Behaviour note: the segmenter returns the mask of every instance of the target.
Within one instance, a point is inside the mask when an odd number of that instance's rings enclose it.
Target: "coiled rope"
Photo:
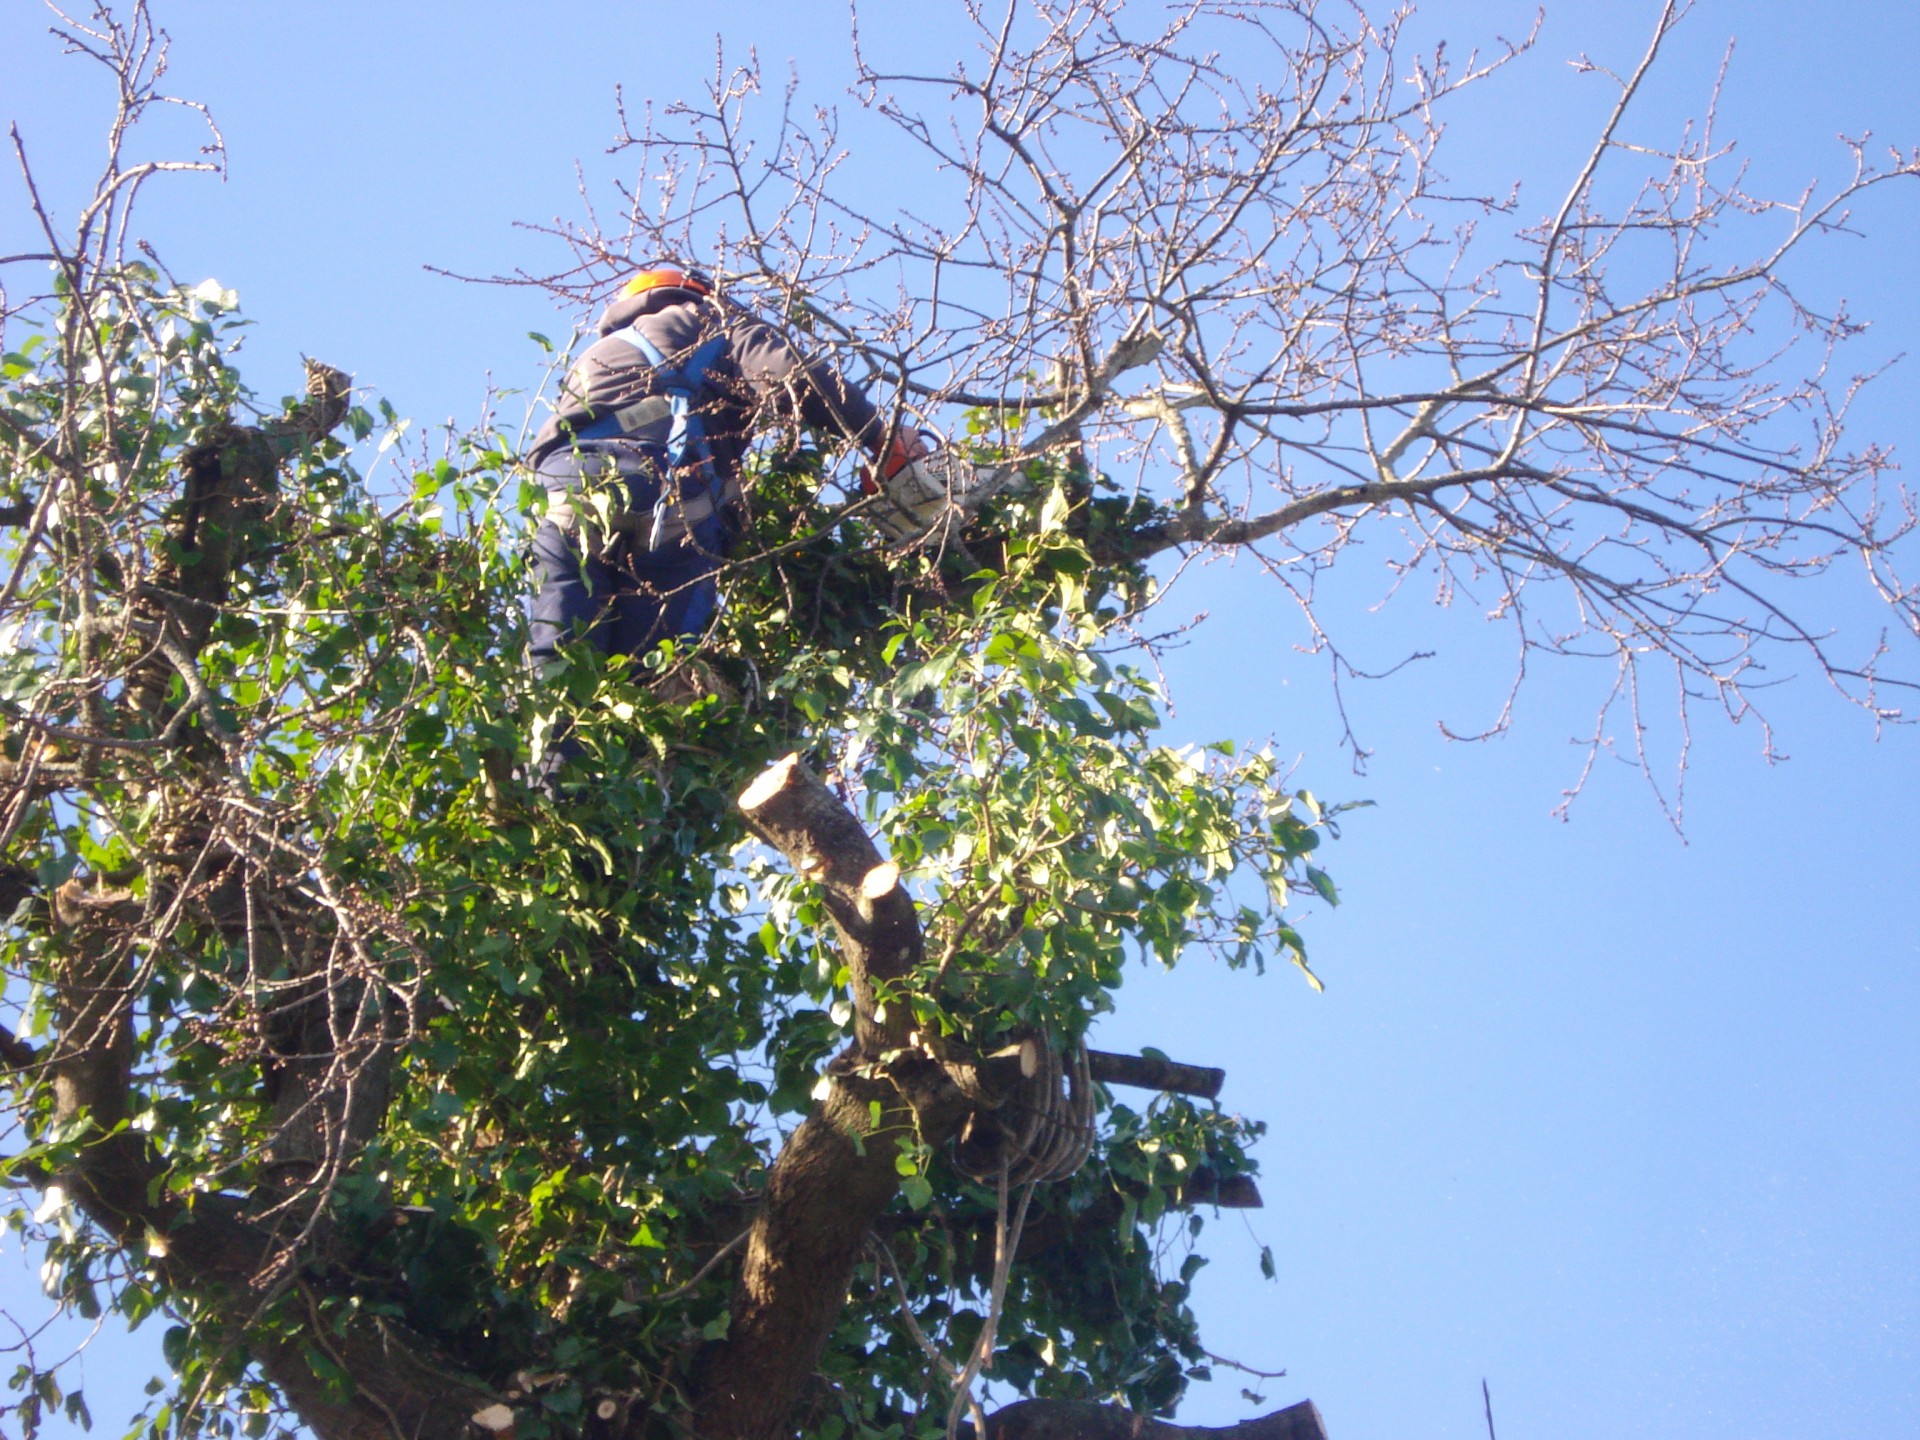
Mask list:
[[[1060,1181],[1076,1173],[1091,1154],[1095,1137],[1095,1096],[1086,1047],[1079,1039],[1069,1043],[1064,1057],[1044,1033],[1035,1037],[1039,1058],[1033,1075],[1024,1077],[1015,1092],[994,1109],[977,1111],[970,1117],[954,1149],[953,1161],[961,1173],[980,1183],[1018,1186]]]

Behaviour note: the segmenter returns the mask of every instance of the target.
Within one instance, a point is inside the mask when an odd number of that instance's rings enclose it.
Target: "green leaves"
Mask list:
[[[324,1384],[351,1388],[329,1339],[394,1322],[427,1337],[448,1366],[503,1388],[523,1374],[567,1376],[539,1391],[540,1425],[566,1432],[593,1389],[672,1396],[688,1345],[726,1335],[732,1267],[709,1264],[756,1204],[784,1132],[816,1103],[825,1064],[845,1043],[854,1003],[819,890],[751,842],[732,797],[775,756],[799,749],[829,775],[903,872],[927,938],[926,964],[886,993],[923,1034],[986,1050],[1036,1030],[1063,1042],[1089,1031],[1134,963],[1306,961],[1287,909],[1295,895],[1339,896],[1312,856],[1339,813],[1289,786],[1269,753],[1163,743],[1163,696],[1127,645],[1124,618],[1151,591],[1147,577],[1089,556],[1084,479],[1042,464],[989,518],[995,565],[966,574],[937,554],[892,557],[811,528],[818,458],[770,461],[752,491],[770,554],[743,550],[712,633],[629,664],[579,646],[543,681],[521,664],[525,533],[543,500],[498,435],[470,434],[425,458],[385,401],[347,421],[386,478],[374,486],[332,439],[293,454],[185,674],[171,670],[163,722],[123,708],[124,675],[148,649],[133,597],[155,555],[188,562],[176,533],[182,455],[244,411],[226,291],[167,291],[149,276],[100,317],[108,364],[85,380],[33,336],[0,361],[0,404],[10,416],[67,415],[86,450],[85,487],[16,449],[0,482],[9,496],[61,485],[62,527],[88,542],[27,557],[0,677],[6,713],[75,732],[119,725],[136,744],[92,753],[86,773],[12,823],[6,860],[50,886],[69,880],[119,896],[138,979],[130,1117],[182,1206],[272,1194],[288,1018],[323,981],[332,1035],[376,1028],[392,1063],[376,1133],[299,1203],[323,1217],[293,1260],[307,1289],[256,1316],[251,1334],[291,1340]],[[1187,1299],[1197,1257],[1161,1271],[1168,1236],[1192,1243],[1203,1182],[1247,1173],[1258,1128],[1215,1109],[1164,1099],[1139,1112],[1110,1106],[1093,1163],[1035,1197],[1032,1221],[1060,1237],[1015,1270],[998,1377],[1028,1394],[1122,1395],[1144,1410],[1170,1405],[1201,1355]],[[820,1430],[869,1431],[943,1387],[901,1312],[950,1349],[978,1332],[990,1262],[994,1199],[874,1103],[861,1144],[892,1154],[900,1197],[886,1229],[905,1287],[869,1265],[823,1364],[845,1404]],[[15,1223],[44,1240],[57,1292],[76,1308],[178,1316],[163,1345],[178,1391],[150,1433],[263,1434],[275,1407],[213,1299],[154,1260],[166,1241],[123,1256],[61,1207]],[[26,905],[0,937],[31,1035],[56,1033],[71,940]],[[43,1072],[13,1073],[22,1165],[68,1165],[91,1122],[58,1124]],[[562,732],[584,752],[577,786],[552,803],[521,778]],[[51,1413],[50,1375],[27,1369],[16,1386],[19,1415]],[[695,695],[658,682],[690,658],[722,684]],[[253,905],[238,924],[217,907],[227,885]],[[16,763],[37,743],[11,730],[0,741]],[[22,564],[14,532],[0,532],[0,565]],[[240,830],[252,849],[209,842]]]
[[[1325,873],[1298,863],[1319,841],[1309,809],[1279,788],[1270,755],[1235,757],[1229,747],[1177,751],[1156,744],[1157,694],[1136,671],[1110,665],[1048,619],[1058,574],[1039,566],[995,580],[995,603],[897,621],[886,653],[910,646],[921,658],[903,666],[892,686],[861,701],[857,740],[866,758],[867,811],[893,857],[925,881],[931,969],[944,977],[921,1007],[947,1029],[985,1043],[999,1028],[1036,1022],[1074,1034],[1102,1007],[1130,952],[1172,965],[1193,947],[1210,947],[1234,964],[1293,946],[1299,936],[1277,918],[1295,889],[1333,895]],[[1258,878],[1251,904],[1226,903],[1247,872]]]

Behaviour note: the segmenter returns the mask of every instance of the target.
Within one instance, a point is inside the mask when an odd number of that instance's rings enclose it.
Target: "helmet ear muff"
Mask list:
[[[695,268],[663,263],[641,270],[625,283],[620,292],[623,297],[633,297],[657,289],[683,289],[702,297],[713,294],[713,283],[705,273]]]

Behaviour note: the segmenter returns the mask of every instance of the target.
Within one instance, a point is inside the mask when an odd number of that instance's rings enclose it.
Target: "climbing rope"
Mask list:
[[[976,1438],[987,1431],[974,1383],[991,1363],[1012,1269],[1035,1186],[1069,1178],[1087,1161],[1095,1140],[1095,1095],[1086,1046],[1076,1039],[1062,1053],[1044,1032],[1030,1038],[1038,1050],[1038,1064],[998,1106],[964,1070],[948,1071],[977,1105],[953,1148],[953,1162],[962,1174],[996,1191],[995,1257],[984,1323],[963,1365],[945,1364],[955,1390],[946,1425],[946,1440],[958,1440],[963,1419],[971,1414]],[[1017,1190],[1019,1201],[1010,1211],[1009,1195]]]
[[[1040,1058],[1034,1074],[1023,1079],[1016,1091],[995,1109],[978,1111],[969,1119],[953,1154],[957,1169],[981,1184],[1032,1185],[1066,1179],[1078,1171],[1091,1153],[1095,1136],[1095,1099],[1086,1047],[1080,1040],[1071,1042],[1064,1057],[1044,1033],[1037,1037]]]

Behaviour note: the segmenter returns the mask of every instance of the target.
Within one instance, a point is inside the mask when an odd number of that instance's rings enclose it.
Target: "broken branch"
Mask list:
[[[987,1419],[987,1440],[1327,1440],[1324,1424],[1312,1401],[1303,1401],[1265,1416],[1226,1427],[1183,1426],[1096,1402],[1043,1399],[1018,1402],[1000,1409]],[[970,1434],[972,1426],[962,1426],[962,1434]]]
[[[1159,1056],[1117,1054],[1089,1050],[1088,1055],[1090,1076],[1098,1082],[1188,1095],[1209,1100],[1217,1099],[1225,1080],[1224,1069],[1184,1064]]]

